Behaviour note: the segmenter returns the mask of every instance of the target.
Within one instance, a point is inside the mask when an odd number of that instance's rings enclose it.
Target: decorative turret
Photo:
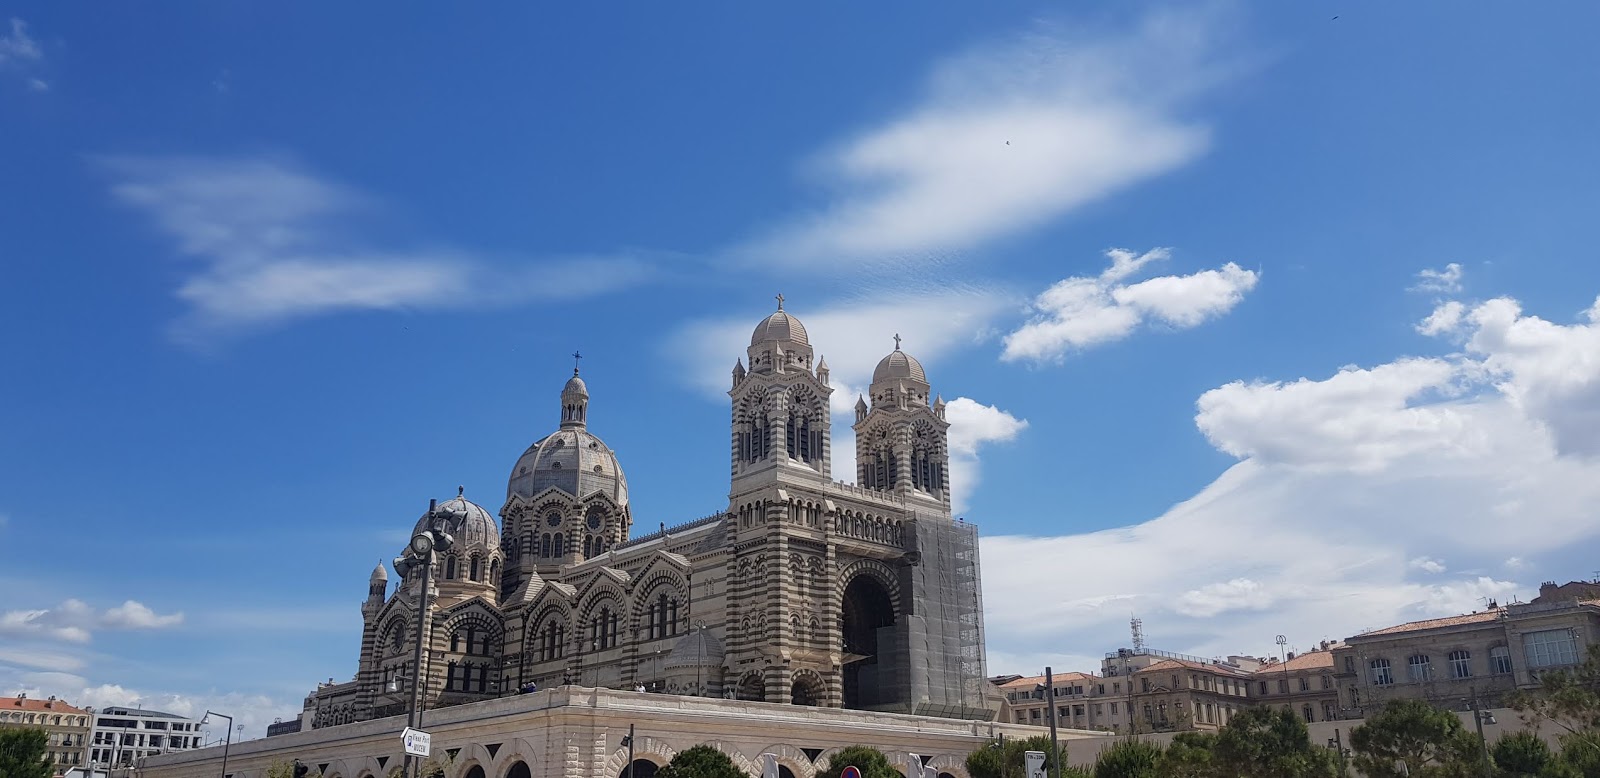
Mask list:
[[[777,294],[778,308],[755,327],[748,350],[749,372],[744,374],[737,362],[730,394],[733,406],[732,455],[734,475],[766,471],[773,465],[783,468],[798,466],[824,476],[829,476],[830,429],[828,372],[825,362],[813,367],[813,354],[804,324],[783,309],[784,297]]]
[[[830,372],[825,357],[819,357],[816,369],[816,376],[819,382],[826,385],[830,383]]]
[[[863,421],[870,410],[864,398],[858,394],[858,400],[855,406],[856,418],[856,422]]]
[[[783,308],[784,297],[780,294],[776,296],[779,309],[761,322],[753,331],[747,355],[750,361],[749,370],[753,373],[811,372],[813,355],[806,330],[799,320],[786,313]]]
[[[381,559],[369,577],[369,600],[375,600],[381,604],[386,597],[388,576],[386,569]]]
[[[561,420],[561,427],[565,428],[572,427],[581,428],[585,426],[589,396],[585,383],[579,376],[579,367],[575,364],[573,375],[566,383],[561,394],[562,411]],[[572,355],[576,361],[582,358],[580,353],[575,351]]]

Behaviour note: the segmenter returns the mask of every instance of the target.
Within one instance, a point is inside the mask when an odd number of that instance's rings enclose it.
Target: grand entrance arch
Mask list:
[[[887,701],[880,700],[877,690],[880,655],[879,630],[894,625],[896,617],[891,596],[884,584],[872,575],[862,573],[852,578],[845,588],[841,609],[842,633],[846,663],[843,670],[843,702],[845,708],[861,708]]]

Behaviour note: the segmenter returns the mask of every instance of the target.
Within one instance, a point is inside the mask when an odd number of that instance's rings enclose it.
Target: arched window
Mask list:
[[[552,537],[550,533],[545,533],[541,535],[539,556],[549,558],[552,554]]]
[[[1309,723],[1314,721],[1313,707],[1309,704],[1304,704],[1302,710],[1302,714],[1305,721]]]
[[[490,582],[496,581],[500,576],[499,560],[491,560],[489,570],[489,578]]]
[[[564,542],[564,536],[561,534],[555,534],[553,541],[553,548],[554,556],[559,558],[565,555]]]
[[[1391,670],[1391,664],[1388,659],[1380,658],[1371,661],[1369,666],[1372,684],[1379,686],[1386,686],[1393,684],[1393,678]]]
[[[445,579],[452,580],[456,578],[457,570],[457,562],[455,556],[451,555],[446,557],[445,568]]]
[[[1431,658],[1425,654],[1419,654],[1408,657],[1408,671],[1409,681],[1420,682],[1431,680]]]
[[[470,580],[475,582],[480,581],[480,558],[475,555],[470,558],[470,570],[469,574]]]
[[[1457,650],[1449,653],[1448,657],[1450,665],[1452,678],[1468,678],[1472,676],[1470,663],[1471,655],[1469,651],[1465,650]]]

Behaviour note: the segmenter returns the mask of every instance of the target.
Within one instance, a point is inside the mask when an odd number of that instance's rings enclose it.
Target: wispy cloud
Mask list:
[[[1409,291],[1444,294],[1454,294],[1462,291],[1461,281],[1463,274],[1462,266],[1457,263],[1449,263],[1442,270],[1424,269],[1417,273],[1417,282]]]
[[[28,25],[21,19],[12,17],[9,21],[10,32],[0,36],[0,66],[29,62],[35,62],[43,58],[42,51],[35,40],[28,34]]]
[[[156,629],[181,624],[185,616],[180,612],[160,616],[143,604],[133,600],[102,611],[76,599],[69,599],[54,608],[5,611],[0,614],[0,634],[18,637],[45,637],[76,643],[88,643],[95,629]]]
[[[796,218],[746,245],[743,252],[762,261],[857,266],[860,262],[971,247],[1026,230],[1195,159],[1209,147],[1209,128],[1184,114],[1184,107],[1236,70],[1225,61],[1218,14],[1213,9],[1154,13],[1130,30],[1044,27],[1029,35],[985,46],[940,64],[934,71],[921,98],[903,111],[821,153],[810,165],[812,176],[835,193],[829,205]]]
[[[1161,276],[1130,284],[1129,279],[1150,264],[1170,257],[1169,249],[1159,248],[1139,254],[1121,248],[1106,251],[1112,265],[1097,276],[1074,276],[1055,283],[1032,302],[1032,319],[1004,337],[1003,361],[1046,361],[1063,359],[1069,353],[1125,338],[1147,322],[1155,321],[1177,329],[1188,329],[1231,311],[1258,282],[1258,274],[1230,262],[1220,268],[1187,275]]]
[[[269,158],[117,157],[101,161],[114,178],[114,198],[149,215],[159,230],[176,240],[178,252],[196,262],[196,269],[181,284],[176,294],[190,309],[173,327],[177,338],[198,344],[284,322],[341,311],[410,308],[457,308],[592,296],[638,283],[651,273],[651,264],[643,254],[490,261],[486,256],[452,247],[392,247],[353,228],[355,224],[380,221],[382,207],[373,197],[317,176],[290,161]]]

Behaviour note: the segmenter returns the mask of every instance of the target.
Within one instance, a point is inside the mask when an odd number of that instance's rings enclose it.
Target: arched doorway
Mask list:
[[[879,699],[876,673],[879,657],[878,630],[895,624],[895,616],[892,600],[885,586],[876,578],[870,575],[862,574],[854,577],[846,587],[841,608],[842,632],[846,662],[843,673],[844,708],[861,708],[885,701]]]
[[[528,765],[522,761],[516,761],[507,772],[505,778],[531,778],[531,771]]]
[[[628,766],[624,766],[617,778],[655,778],[659,768],[656,763],[647,759],[640,758],[633,761],[631,774]]]
[[[786,765],[779,763],[778,768],[779,778],[796,778],[796,777],[792,770]]]
[[[480,765],[473,765],[465,774],[462,778],[486,778],[486,774],[483,767]]]
[[[953,774],[946,772],[940,772],[937,778],[957,778]]]
[[[820,678],[809,672],[796,674],[791,689],[791,704],[805,706],[822,706],[825,689]]]
[[[765,687],[760,675],[753,673],[742,677],[736,690],[738,699],[748,701],[765,701]]]

